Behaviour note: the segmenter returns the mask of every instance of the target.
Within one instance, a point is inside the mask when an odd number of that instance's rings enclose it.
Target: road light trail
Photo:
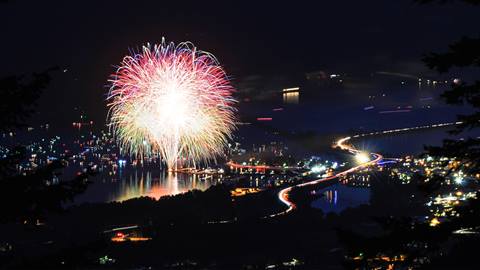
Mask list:
[[[374,157],[374,159],[328,177],[315,180],[298,184],[281,189],[278,194],[278,198],[287,208],[286,210],[263,217],[266,218],[270,218],[289,213],[297,207],[293,202],[289,200],[289,192],[295,187],[301,187],[319,184],[319,183],[329,181],[369,166],[376,164],[382,160],[383,156],[377,153],[369,153],[369,155]],[[406,132],[426,129],[437,128],[459,125],[464,123],[460,121],[455,122],[450,122],[433,124],[388,130],[359,134],[343,138],[337,141],[334,147],[349,152],[354,155],[356,155],[363,152],[355,149],[352,145],[346,143],[353,138],[355,139],[369,136],[382,135],[387,135],[402,132]],[[236,168],[259,169],[279,169],[279,167],[274,167],[262,165],[258,166],[237,164],[233,162],[229,162],[228,165]],[[222,223],[226,223],[233,222],[233,220],[219,222]],[[217,223],[216,221],[211,223]]]
[[[369,166],[377,163],[382,160],[383,156],[377,153],[370,153],[369,155],[376,157],[372,160],[362,163],[359,165],[331,176],[311,181],[298,184],[281,189],[278,194],[278,198],[283,204],[287,206],[287,210],[266,216],[269,217],[274,217],[286,214],[290,212],[296,208],[296,206],[289,198],[289,194],[291,190],[295,187],[303,187],[312,185],[316,185],[320,183],[332,180],[344,175]],[[352,146],[346,143],[352,138],[350,137],[346,137],[337,141],[335,147],[349,152],[355,155],[363,153]]]

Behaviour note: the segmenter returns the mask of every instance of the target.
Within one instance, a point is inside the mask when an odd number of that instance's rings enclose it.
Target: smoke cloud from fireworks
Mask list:
[[[197,50],[191,42],[177,44],[167,43],[163,40],[160,44],[154,45],[146,44],[140,51],[124,58],[117,70],[110,80],[111,86],[107,100],[109,109],[108,119],[110,127],[123,153],[139,157],[149,157],[158,155],[165,160],[169,169],[174,169],[178,164],[193,165],[210,160],[221,154],[234,128],[234,100],[231,96],[233,89],[224,70],[212,54]]]

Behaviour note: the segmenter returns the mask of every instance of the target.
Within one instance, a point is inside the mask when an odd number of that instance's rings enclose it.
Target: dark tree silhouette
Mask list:
[[[438,226],[432,227],[414,217],[398,218],[387,218],[378,222],[383,230],[383,234],[372,238],[363,236],[349,231],[339,230],[339,238],[347,247],[351,259],[346,262],[348,267],[363,269],[395,267],[401,269],[419,268],[430,269],[473,269],[472,266],[477,264],[476,258],[472,253],[472,244],[477,243],[480,230],[480,194],[478,191],[476,198],[467,201],[454,209],[458,215],[450,216]],[[463,133],[467,138],[463,140],[444,140],[443,145],[439,147],[426,147],[426,154],[438,157],[448,157],[459,163],[458,169],[470,175],[478,175],[480,171],[480,139],[470,137],[464,132],[480,127],[480,80],[469,83],[463,82],[453,84],[451,89],[444,92],[442,96],[446,103],[463,106],[468,105],[476,111],[469,115],[459,115],[457,120],[463,122],[450,132],[456,134]],[[480,38],[465,37],[450,45],[448,51],[441,53],[429,53],[423,59],[427,66],[441,73],[447,72],[453,68],[480,68]],[[444,175],[436,175],[425,182],[426,177],[418,175],[415,180],[419,190],[426,196],[432,196],[438,193],[453,170]],[[435,2],[443,3],[454,1],[418,0],[421,4]],[[470,232],[459,237],[453,232],[465,229]],[[480,0],[462,0],[472,5],[480,5]]]
[[[52,184],[52,179],[59,174],[59,170],[64,167],[65,160],[61,159],[39,168],[25,174],[19,174],[17,168],[19,164],[27,158],[25,146],[18,145],[10,149],[4,158],[0,158],[0,222],[20,221],[28,224],[36,222],[43,217],[49,211],[58,211],[62,209],[62,203],[72,199],[75,195],[84,191],[88,183],[87,178],[92,172],[82,173],[70,181],[62,181],[57,184]],[[0,79],[0,132],[15,132],[25,127],[26,122],[33,113],[38,99],[51,80],[50,72],[57,68],[53,68],[43,72],[33,74],[29,80],[23,76],[11,76]]]

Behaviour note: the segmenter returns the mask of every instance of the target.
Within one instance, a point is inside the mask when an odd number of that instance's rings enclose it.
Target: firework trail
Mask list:
[[[175,169],[178,164],[193,165],[211,160],[221,154],[234,128],[234,100],[231,95],[233,91],[225,72],[213,55],[196,49],[192,43],[186,42],[178,44],[166,43],[163,38],[160,44],[143,46],[140,52],[124,57],[116,72],[110,79],[111,87],[107,98],[109,110],[108,119],[109,125],[123,153],[142,158],[158,155],[164,159],[169,169]]]

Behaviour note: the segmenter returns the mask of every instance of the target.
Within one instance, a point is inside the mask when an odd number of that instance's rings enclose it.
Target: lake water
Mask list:
[[[131,169],[129,170],[118,170],[116,175],[110,175],[107,173],[103,173],[92,178],[93,183],[90,185],[85,193],[80,195],[75,199],[75,203],[92,202],[98,202],[121,201],[144,196],[151,197],[157,199],[163,196],[180,194],[194,189],[205,190],[211,186],[216,184],[223,178],[201,175],[168,173],[159,169],[158,170],[148,169]]]
[[[219,177],[214,177],[202,175],[176,174],[170,174],[159,168],[135,168],[127,166],[112,173],[104,172],[90,179],[93,183],[88,188],[86,192],[75,198],[75,203],[121,201],[144,196],[151,197],[157,199],[163,196],[174,195],[195,189],[204,190],[226,179]],[[399,157],[405,154],[417,154],[423,151],[423,144],[440,144],[441,140],[445,135],[445,129],[433,129],[420,132],[399,134],[394,136],[365,138],[353,141],[357,149],[364,149],[370,151],[377,151],[389,157]],[[368,203],[369,190],[365,188],[351,187],[337,184],[318,191],[326,195],[314,202],[314,207],[320,208],[325,212],[340,212],[349,207],[354,207],[364,203]],[[242,181],[242,186],[268,186],[273,180],[260,179],[260,183],[254,179]]]
[[[282,96],[274,95],[266,99],[254,99],[239,103],[239,113],[244,122],[249,122],[249,125],[240,126],[235,133],[235,140],[241,142],[241,147],[250,150],[255,145],[269,144],[274,141],[284,142],[290,151],[302,158],[311,155],[325,156],[327,151],[331,151],[330,146],[334,139],[344,135],[366,131],[400,128],[428,124],[455,121],[455,114],[462,113],[467,109],[446,106],[437,97],[442,90],[434,88],[426,88],[418,89],[417,82],[403,86],[395,80],[395,86],[379,87],[371,82],[363,88],[351,85],[345,85],[332,89],[318,89],[309,91],[302,89],[299,97],[295,97],[294,102],[288,102]],[[75,202],[97,202],[120,201],[143,196],[158,198],[162,196],[179,194],[193,189],[205,190],[222,179],[205,179],[201,175],[169,174],[156,168],[142,169],[126,168],[113,174],[104,173],[92,178],[93,183],[85,193],[76,198]],[[408,154],[417,154],[423,151],[423,145],[439,145],[446,136],[446,129],[435,129],[384,137],[371,137],[352,141],[357,148],[381,153],[388,157],[396,157]],[[369,189],[333,185],[321,192],[331,192],[328,196],[319,199],[313,204],[326,212],[339,212],[348,207],[352,207],[368,201]],[[321,137],[313,142],[302,140],[293,141],[297,133],[311,131]],[[380,112],[407,106],[412,108],[410,112],[385,114]],[[271,118],[271,121],[256,121],[258,117]],[[434,98],[426,103],[422,98],[430,96]],[[376,100],[369,99],[369,95],[378,95]],[[405,97],[401,99],[397,92],[404,93]],[[386,91],[375,93],[379,89],[390,89]],[[373,106],[374,109],[365,110],[366,106]],[[342,99],[341,103],[330,101]]]
[[[319,190],[316,190],[315,193],[320,195],[319,198],[312,202],[311,206],[318,209],[321,209],[325,214],[330,213],[339,213],[343,211],[348,208],[352,208],[357,207],[363,204],[368,204],[370,199],[370,189],[365,187],[352,187],[338,183]]]

